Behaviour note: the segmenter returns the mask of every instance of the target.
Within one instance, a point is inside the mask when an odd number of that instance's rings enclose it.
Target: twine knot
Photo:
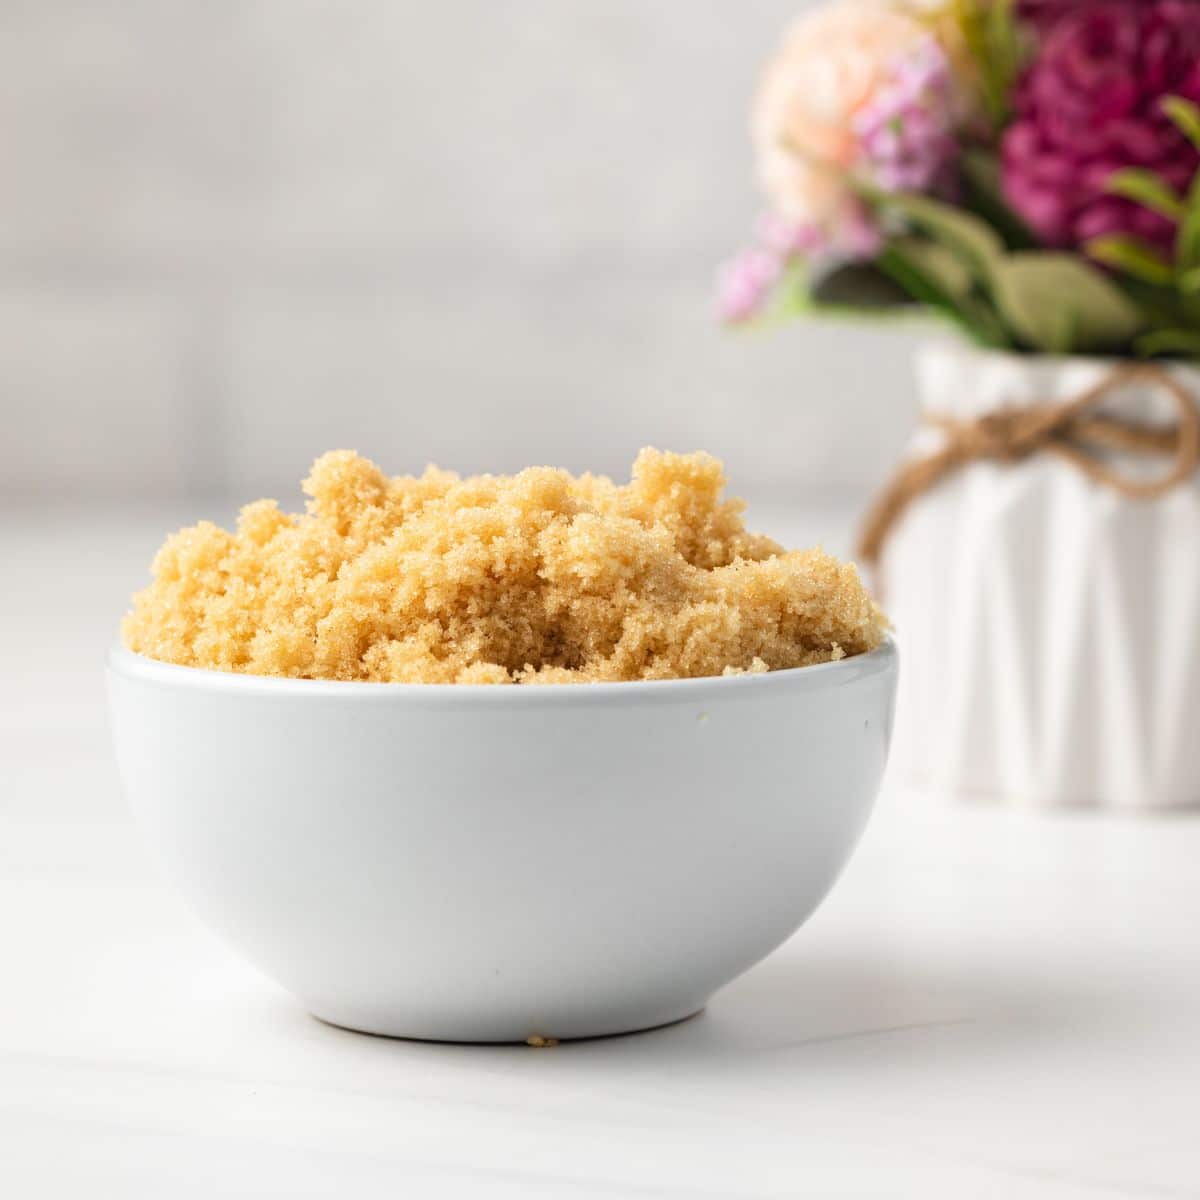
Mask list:
[[[991,458],[1011,462],[1020,461],[1037,451],[1048,435],[1051,425],[1045,410],[1031,409],[1006,409],[988,413],[974,422],[961,424],[955,430],[955,443],[960,455],[967,461],[984,458]]]
[[[1042,452],[1057,454],[1095,481],[1133,499],[1158,498],[1190,477],[1200,465],[1200,411],[1188,389],[1165,369],[1146,363],[1121,365],[1079,395],[1062,403],[1003,408],[968,421],[927,414],[926,421],[943,432],[942,446],[929,455],[903,463],[875,499],[867,513],[860,536],[859,555],[866,563],[876,563],[894,526],[913,501],[956,470],[972,462],[990,460],[1014,464]],[[1178,414],[1175,424],[1153,425],[1090,412],[1106,397],[1136,383],[1146,384],[1172,400]],[[1123,473],[1108,453],[1115,451],[1138,455],[1173,456],[1170,470],[1150,481]]]

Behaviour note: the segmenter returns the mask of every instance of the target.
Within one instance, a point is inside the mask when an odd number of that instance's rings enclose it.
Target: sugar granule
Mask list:
[[[724,499],[722,466],[708,454],[679,455],[646,449],[637,456],[630,483],[534,467],[514,475],[462,478],[430,466],[421,476],[388,478],[372,462],[350,451],[333,451],[317,459],[303,487],[309,496],[306,515],[289,515],[268,499],[244,507],[234,533],[205,522],[171,536],[154,559],[152,584],[136,595],[122,628],[127,648],[165,662],[230,672],[295,678],[430,683],[563,683],[640,680],[754,673],[830,661],[876,648],[887,625],[854,569],[817,549],[790,552],[743,527],[741,501]]]

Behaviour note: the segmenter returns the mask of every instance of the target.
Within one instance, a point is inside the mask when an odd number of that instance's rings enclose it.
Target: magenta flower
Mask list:
[[[1028,23],[1038,30],[1044,32],[1065,15],[1095,0],[1017,0],[1016,11],[1021,20]]]
[[[1131,201],[1110,195],[1106,189],[1111,174],[1125,166],[1151,169],[1182,193],[1200,164],[1200,155],[1162,111],[1162,98],[1175,94],[1200,103],[1200,5],[1192,0],[1095,0],[1068,7],[1045,31],[1040,51],[1018,87],[1014,119],[1002,141],[1003,187],[1008,202],[1042,240],[1050,246],[1077,247],[1103,234],[1132,234],[1170,251],[1175,231],[1172,221]]]

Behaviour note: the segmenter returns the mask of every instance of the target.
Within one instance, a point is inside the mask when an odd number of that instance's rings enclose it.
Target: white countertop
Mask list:
[[[142,580],[148,555],[180,512],[6,513],[0,517],[0,674],[0,1196],[37,1197],[559,1197],[1062,1197],[1200,1197],[1200,817],[1137,819],[944,807],[890,786],[846,874],[815,918],[780,951],[722,992],[700,1018],[651,1034],[543,1048],[438,1046],[365,1037],[323,1026],[199,927],[159,879],[124,812],[105,731],[100,662],[127,593]],[[796,539],[828,527],[832,549],[844,546],[845,515],[809,512],[757,523]]]

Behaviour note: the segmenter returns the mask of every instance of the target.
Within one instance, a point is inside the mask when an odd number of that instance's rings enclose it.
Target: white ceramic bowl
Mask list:
[[[133,808],[165,858],[170,873],[205,921],[326,1022],[374,1033],[427,1039],[502,1041],[611,1034],[671,1023],[702,1009],[710,995],[778,946],[814,911],[847,860],[868,818],[883,770],[891,729],[898,660],[891,642],[870,654],[823,666],[742,677],[614,684],[509,687],[340,683],[241,676],[165,665],[117,648],[109,659],[109,690],[118,763]]]

